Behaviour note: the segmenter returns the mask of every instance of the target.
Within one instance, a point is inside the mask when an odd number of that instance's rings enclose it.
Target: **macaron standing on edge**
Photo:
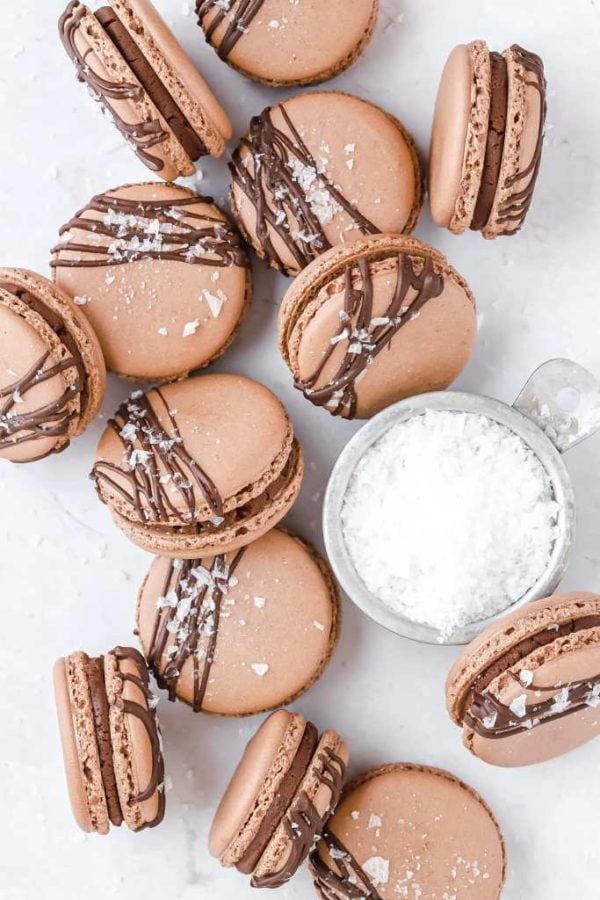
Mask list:
[[[281,353],[293,376],[295,385],[310,402],[342,418],[367,418],[404,397],[446,388],[457,378],[470,357],[476,335],[475,301],[465,281],[448,263],[442,254],[416,239],[398,235],[374,235],[334,248],[312,262],[294,281],[285,296],[279,312],[279,341]]]
[[[399,897],[448,898],[469,898],[473,900],[496,900],[500,897],[506,874],[506,859],[504,841],[495,817],[479,795],[448,772],[414,764],[392,764],[369,772],[348,785],[334,814],[326,825],[322,839],[311,854],[310,866],[318,896],[326,900],[351,900],[366,897],[376,900],[395,900]]]
[[[97,339],[86,318],[72,301],[42,276],[22,269],[0,268],[0,457],[19,463],[38,460],[65,449],[72,439],[84,431],[98,412],[104,395],[105,383],[105,364]]]
[[[108,4],[93,12],[78,0],[71,0],[59,20],[59,33],[65,49],[75,66],[78,80],[86,83],[93,96],[109,114],[117,128],[142,162],[151,170],[167,181],[194,174],[194,162],[205,155],[220,156],[232,134],[231,123],[205,82],[149,0],[108,0]]]
[[[75,821],[83,831],[107,834],[111,825],[118,827],[124,822],[135,832],[160,825],[165,813],[164,765],[160,733],[155,709],[156,703],[149,686],[148,670],[141,654],[133,648],[117,647],[103,656],[92,658],[80,651],[56,661],[53,675],[57,711],[68,789]]]
[[[480,231],[486,239],[518,233],[530,208],[541,164],[546,113],[546,83],[543,63],[539,56],[515,44],[502,54],[490,51],[484,41],[475,41],[468,45],[459,45],[450,54],[441,79],[432,132],[429,171],[429,193],[432,218],[436,224],[458,235],[468,229]]]
[[[139,547],[162,556],[193,559],[236,551],[266,533],[285,516],[299,493],[303,473],[302,452],[285,409],[268,388],[244,376],[208,373],[146,392],[136,391],[120,406],[101,437],[91,475],[101,500],[107,505],[117,526]]]
[[[415,227],[422,205],[421,171],[413,139],[400,122],[380,108],[355,96],[338,92],[312,92],[298,95],[266,109],[251,121],[248,135],[240,143],[230,164],[232,179],[232,211],[241,231],[258,255],[271,267],[293,277],[330,247],[381,232],[410,233]]]
[[[60,229],[60,242],[53,250],[51,265],[56,283],[80,305],[100,340],[109,370],[126,377],[153,381],[172,380],[205,366],[223,354],[233,340],[250,302],[251,274],[246,249],[235,227],[213,202],[177,185],[156,182],[118,187],[95,197]]]
[[[195,0],[198,21],[208,41],[224,61],[249,78],[276,87],[316,84],[334,77],[351,66],[360,55],[371,39],[377,19],[380,0],[327,0],[304,0],[300,3],[286,0],[235,0],[226,9],[221,0]]]
[[[467,646],[450,671],[446,686],[446,701],[450,717],[462,728],[465,747],[474,755],[493,765],[506,767],[523,766],[545,761],[569,752],[600,734],[600,595],[582,593],[559,595],[534,602],[496,622]]]
[[[307,544],[285,531],[274,529],[242,549],[212,558],[189,560],[154,559],[138,595],[137,630],[144,654],[159,686],[169,691],[169,700],[181,699],[195,710],[231,716],[258,714],[293,702],[320,678],[331,658],[339,637],[341,610],[338,590],[329,565]]]
[[[335,808],[341,794],[349,753],[345,742],[334,730],[327,730],[320,737],[316,727],[297,713],[279,710],[266,719],[249,743],[215,814],[209,837],[209,853],[227,867],[235,867],[242,873],[251,877],[252,886],[259,888],[277,888],[283,886],[299,869]]]

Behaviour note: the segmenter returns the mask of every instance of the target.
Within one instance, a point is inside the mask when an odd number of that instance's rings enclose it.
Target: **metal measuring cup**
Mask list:
[[[488,397],[462,392],[444,391],[418,395],[395,404],[371,419],[350,441],[339,456],[330,478],[324,499],[323,522],[325,545],[335,574],[347,595],[366,615],[393,632],[420,642],[442,644],[464,644],[511,610],[553,593],[563,576],[573,544],[575,532],[575,499],[571,480],[562,457],[563,453],[600,429],[600,382],[579,364],[565,359],[555,359],[545,363],[532,374],[512,406]],[[347,550],[340,525],[342,508],[349,481],[359,461],[369,447],[387,432],[390,427],[427,410],[437,410],[476,413],[487,417],[511,429],[531,448],[547,472],[559,510],[556,538],[547,569],[540,579],[512,606],[487,619],[471,623],[446,637],[431,626],[415,622],[393,611],[369,591],[355,570]]]

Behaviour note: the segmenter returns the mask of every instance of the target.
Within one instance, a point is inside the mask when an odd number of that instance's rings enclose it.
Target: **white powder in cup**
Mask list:
[[[389,608],[411,620],[437,629],[445,640],[457,629],[507,609],[530,589],[546,571],[557,534],[558,505],[546,470],[523,440],[511,430],[480,414],[430,410],[391,427],[361,458],[349,482],[341,514],[343,536],[356,571],[371,593]]]

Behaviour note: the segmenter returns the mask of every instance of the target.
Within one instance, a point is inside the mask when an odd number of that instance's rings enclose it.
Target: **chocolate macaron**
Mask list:
[[[107,834],[111,825],[120,826],[124,821],[133,832],[157,826],[163,819],[165,810],[164,765],[160,733],[155,709],[156,701],[149,687],[149,676],[143,656],[133,648],[117,647],[103,656],[92,658],[80,651],[58,660],[54,668],[54,688],[67,782],[74,818],[83,831]]]
[[[511,767],[527,765],[551,759],[574,749],[600,734],[600,596],[592,594],[566,594],[536,601],[508,615],[487,629],[466,648],[449,673],[446,686],[447,708],[453,720],[462,728],[465,746],[476,756],[493,765]]]
[[[37,460],[65,449],[72,438],[82,433],[96,415],[104,396],[105,380],[105,366],[99,343],[87,320],[74,303],[50,282],[37,274],[20,269],[0,268],[0,457],[19,463]]]
[[[285,0],[202,0],[195,0],[199,24],[220,58],[248,77],[272,86],[308,85],[325,81],[339,74],[353,64],[370,40],[377,20],[379,0],[327,0],[304,0],[297,2]]]
[[[66,51],[75,66],[78,79],[87,85],[93,97],[106,109],[120,133],[145,165],[166,180],[194,174],[194,161],[208,154],[219,157],[232,133],[228,118],[205,82],[149,0],[112,0],[94,12],[77,0],[71,0],[59,21],[59,34]]]
[[[429,179],[431,215],[437,224],[459,234],[470,228],[489,239],[518,232],[529,210],[540,168],[546,115],[546,82],[542,60],[535,54],[515,44],[503,53],[490,52],[484,41],[475,41],[468,45],[459,45],[452,51],[444,69],[438,95],[432,134]]]
[[[260,257],[272,267],[290,275],[295,275],[326,250],[364,235],[382,232],[410,233],[415,226],[422,204],[421,176],[414,142],[401,123],[379,107],[357,97],[337,92],[303,93],[266,109],[251,121],[249,133],[240,143],[230,165],[232,176],[232,210],[241,230]]]
[[[99,442],[96,461],[91,474],[101,501],[107,504],[114,520],[128,538],[143,549],[168,557],[194,559],[238,550],[273,528],[291,507],[299,491],[303,472],[302,454],[290,420],[280,401],[264,386],[240,375],[212,374],[191,378],[146,392],[137,391],[119,407]]]
[[[137,611],[137,628],[142,648],[159,686],[169,691],[169,700],[179,699],[198,711],[234,716],[256,714],[291,703],[314,684],[328,664],[338,638],[341,615],[339,597],[333,575],[325,560],[298,538],[276,528],[244,548],[212,558],[179,561],[156,556],[140,590]]]
[[[457,898],[473,900],[498,900],[505,879],[506,863],[504,842],[494,815],[475,791],[445,771],[412,764],[394,764],[372,771],[354,781],[347,787],[334,815],[328,822],[321,841],[311,855],[311,867],[318,896],[326,900],[395,900],[399,898]]]
[[[209,838],[209,852],[228,868],[234,866],[243,874],[251,876],[252,887],[275,888],[283,886],[295,873],[307,857],[339,800],[348,759],[348,748],[340,736],[333,730],[324,731],[320,738],[316,727],[297,713],[280,710],[266,720],[249,743],[216,812]]]
[[[179,186],[157,182],[118,187],[96,196],[59,230],[61,241],[53,250],[52,266],[56,283],[77,302],[98,335],[109,370],[126,377],[153,381],[179,378],[212,362],[226,350],[239,327],[250,300],[251,278],[247,254],[236,228],[211,200]]]
[[[310,264],[293,282],[282,303],[279,318],[279,340],[281,353],[291,371],[297,388],[314,404],[342,418],[367,418],[404,397],[447,388],[466,366],[476,337],[476,316],[474,299],[467,285],[439,252],[415,239],[399,235],[375,235],[332,249]]]

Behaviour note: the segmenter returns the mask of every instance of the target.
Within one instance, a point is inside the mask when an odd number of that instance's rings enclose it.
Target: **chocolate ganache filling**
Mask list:
[[[481,186],[471,226],[471,230],[481,230],[486,226],[491,214],[499,181],[505,138],[508,109],[508,74],[507,63],[502,54],[494,52],[490,54],[491,74],[491,97],[488,132]]]
[[[67,434],[71,422],[85,411],[89,399],[87,377],[83,358],[75,340],[68,330],[63,318],[39,298],[30,293],[27,289],[14,283],[2,282],[0,288],[18,299],[41,317],[52,330],[71,356],[53,364],[50,350],[42,355],[28,371],[15,382],[0,390],[0,450],[9,448],[19,444],[51,437],[61,437]],[[49,380],[70,369],[75,369],[76,379],[68,385],[57,399],[43,407],[24,413],[18,413],[15,398],[21,398],[38,385]],[[68,409],[69,402],[79,395],[80,401],[80,412]],[[63,450],[69,445],[66,441],[58,450],[52,449],[38,459]]]
[[[547,646],[560,638],[589,629],[600,628],[600,615],[589,615],[563,623],[554,628],[544,630],[519,642],[481,673],[472,684],[464,702],[461,715],[465,726],[483,737],[494,739],[511,736],[539,725],[576,712],[592,705],[600,682],[600,675],[570,683],[553,686],[531,684],[529,689],[547,693],[551,690],[555,694],[565,691],[565,703],[557,704],[556,695],[526,707],[524,716],[518,717],[510,708],[486,691],[493,681],[539,648]]]
[[[104,657],[86,659],[85,669],[92,706],[96,739],[99,755],[102,780],[110,820],[113,825],[120,826],[123,821],[123,814],[119,797],[116,776],[113,761],[113,753],[109,719],[110,715],[104,675]]]
[[[194,161],[207,154],[207,148],[193,128],[186,116],[177,104],[114,11],[108,7],[103,7],[96,12],[96,17],[137,78],[152,101],[172,130],[190,158]]]

